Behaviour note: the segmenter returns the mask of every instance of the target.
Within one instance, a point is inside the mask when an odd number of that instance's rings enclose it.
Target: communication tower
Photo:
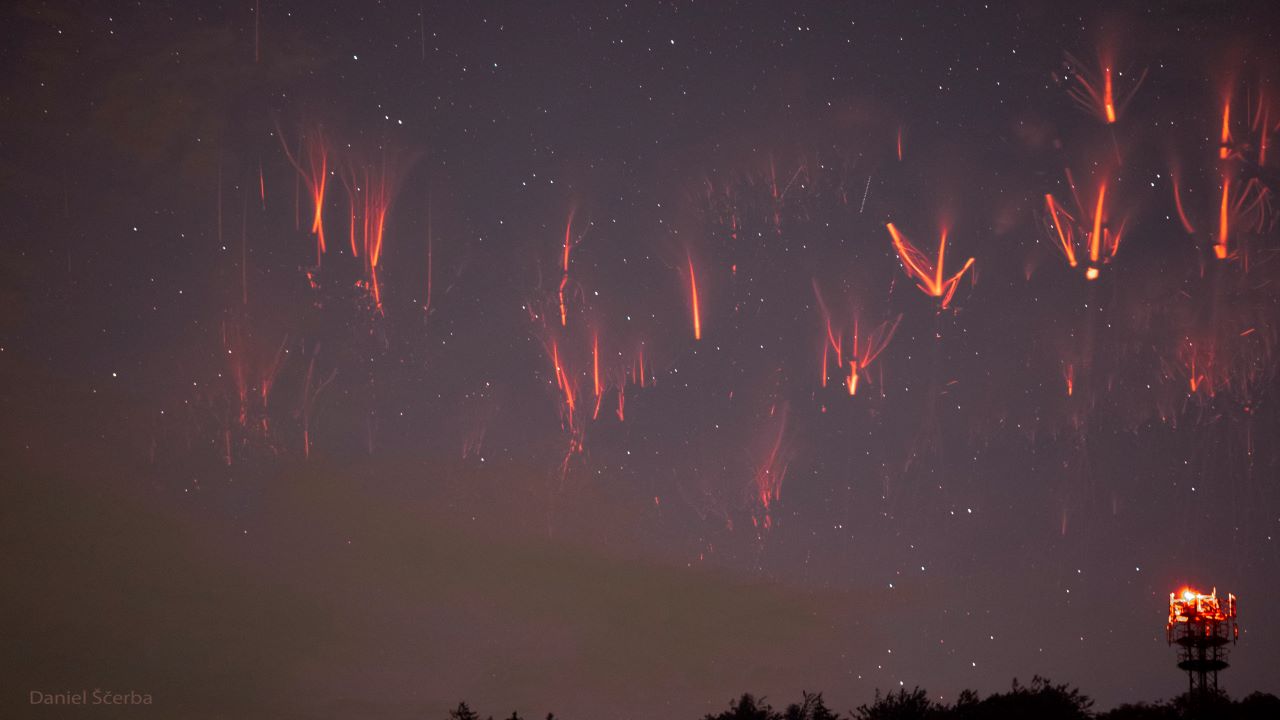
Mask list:
[[[1227,594],[1225,599],[1219,598],[1215,587],[1208,595],[1188,587],[1170,594],[1167,634],[1169,644],[1178,646],[1178,667],[1188,674],[1191,697],[1204,697],[1218,693],[1218,673],[1228,667],[1228,645],[1238,642],[1237,603],[1234,594]]]

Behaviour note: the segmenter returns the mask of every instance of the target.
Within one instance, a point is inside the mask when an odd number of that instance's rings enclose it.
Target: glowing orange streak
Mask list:
[[[303,430],[304,452],[304,459],[309,458],[311,443],[309,432],[314,405],[318,397],[336,376],[336,369],[331,372],[327,379],[313,383],[316,359],[321,347],[317,345],[312,354],[304,380],[304,389],[301,406],[301,411]]]
[[[841,338],[836,337],[832,330],[831,319],[830,313],[823,299],[821,291],[816,278],[812,278],[811,283],[820,312],[824,320],[828,342],[834,351],[838,361],[842,355],[841,346]]]
[[[1219,151],[1219,155],[1220,159],[1228,159],[1231,140],[1229,121],[1230,113],[1230,97],[1228,97],[1224,104],[1221,134],[1221,143]]]
[[[773,503],[779,499],[781,486],[785,478],[787,467],[785,462],[781,468],[776,467],[787,425],[787,408],[784,406],[778,432],[771,447],[766,463],[758,470],[755,478],[756,482],[758,497],[767,514]],[[766,513],[765,521],[765,527],[771,526],[771,521]]]
[[[571,244],[571,228],[576,210],[577,209],[571,206],[566,225],[563,250],[563,272],[562,279],[559,286],[559,306],[562,323],[562,327],[567,325],[567,314],[564,296],[564,292],[569,280],[569,268]]]
[[[695,340],[700,340],[701,336],[700,310],[698,293],[695,272],[691,257],[687,252],[690,286],[690,290],[692,305],[692,314]]]
[[[1229,226],[1229,192],[1230,182],[1229,178],[1224,178],[1220,210],[1220,212],[1218,240],[1214,247],[1215,256],[1219,259],[1226,259],[1228,252]]]
[[[593,340],[593,376],[594,392],[597,398],[600,394],[599,367],[598,348],[598,335]]]
[[[267,427],[268,418],[266,414],[270,393],[279,374],[288,338],[286,334],[279,346],[271,364],[263,375],[260,385],[261,406],[264,412],[262,419],[262,426],[265,431]]]
[[[1068,90],[1069,96],[1079,105],[1089,113],[1098,113],[1097,105],[1104,105],[1094,84],[1086,74],[1081,63],[1068,53],[1067,59],[1074,65],[1081,66],[1079,70],[1071,71],[1079,85]],[[1102,119],[1106,119],[1104,107]]]
[[[1113,124],[1116,120],[1116,113],[1113,98],[1112,73],[1111,68],[1107,67],[1104,71],[1104,110],[1107,124]]]
[[[1076,69],[1069,70],[1077,85],[1068,89],[1068,94],[1076,104],[1086,111],[1100,118],[1107,124],[1115,123],[1119,113],[1136,92],[1143,82],[1147,74],[1145,70],[1124,96],[1117,101],[1114,96],[1113,81],[1113,73],[1110,62],[1106,57],[1100,57],[1101,78],[1094,77],[1090,71],[1084,70],[1084,64],[1068,53],[1067,59]]]
[[[823,348],[821,378],[821,387],[827,387],[828,381],[828,358],[829,348],[827,344],[823,344]]]
[[[1190,367],[1189,388],[1191,393],[1196,393],[1203,378],[1203,375],[1196,375],[1195,362],[1193,357]]]
[[[361,229],[360,241],[364,246],[367,254],[371,237],[371,219],[372,189],[369,183],[369,176],[367,167],[364,172],[364,185],[365,193],[363,197],[363,206],[360,211]],[[358,258],[358,252],[355,251],[356,244],[353,237],[353,252]],[[353,218],[355,203],[353,199]]]
[[[854,357],[850,361],[850,366],[849,375],[846,383],[848,390],[850,396],[856,395],[857,386],[859,378],[858,372],[859,366],[859,331],[860,325],[859,318],[855,316],[852,334],[852,353]]]
[[[350,209],[349,210],[349,239],[353,257],[358,258],[359,254],[356,228],[358,211],[355,198],[353,193],[349,188],[348,192]]]
[[[971,268],[975,261],[971,256],[962,267],[948,282],[948,287],[945,294],[941,297],[940,307],[945,309],[950,303],[957,289],[959,280],[964,273]]]
[[[940,235],[940,240],[938,252],[938,261],[936,265],[934,281],[932,287],[939,289],[943,287],[943,264],[946,242],[946,237],[948,233],[948,229],[944,228]]]
[[[900,125],[897,130],[897,157],[900,162],[903,160],[903,153],[902,130]]]
[[[887,228],[891,235],[894,246],[909,276],[914,275],[918,280],[917,286],[928,295],[940,298],[940,308],[946,308],[953,297],[960,279],[970,268],[976,259],[970,257],[956,274],[944,280],[944,267],[947,230],[942,231],[939,247],[937,264],[935,268],[916,247],[896,229],[893,223],[887,223]]]
[[[1269,117],[1269,106],[1264,109],[1262,118],[1260,139],[1259,146],[1259,155],[1258,166],[1265,166],[1266,162],[1266,156],[1268,136]]]
[[[565,420],[567,426],[571,428],[574,426],[574,416],[576,409],[576,402],[573,387],[560,361],[557,344],[553,342],[553,362],[556,375],[557,384],[565,396],[565,406],[568,411]]]
[[[1246,221],[1252,214],[1256,219],[1253,232],[1261,233],[1266,223],[1267,206],[1270,190],[1261,186],[1256,178],[1247,182],[1238,197],[1232,209],[1232,214],[1235,218]],[[1245,203],[1252,198],[1251,202]]]
[[[342,178],[347,191],[349,208],[349,237],[353,257],[359,258],[363,253],[367,284],[378,310],[382,310],[380,286],[378,271],[385,234],[386,219],[389,211],[390,198],[385,162],[381,167],[376,182],[372,177],[369,167],[363,169],[363,184],[359,179],[358,172],[353,168],[343,174]]]
[[[1073,396],[1074,380],[1074,365],[1068,363],[1065,367],[1064,377],[1066,382],[1066,388],[1068,397]]]
[[[573,426],[573,416],[576,410],[575,398],[573,388],[565,377],[564,392],[567,406],[569,413],[569,425]]]
[[[890,325],[887,321],[883,323],[869,336],[866,344],[861,353],[861,364],[864,369],[877,359],[880,354],[886,349],[902,319],[903,315],[899,314]],[[855,353],[858,350],[855,345]]]
[[[1113,234],[1109,228],[1104,231],[1104,238],[1106,241],[1106,252],[1108,257],[1113,257],[1117,254],[1119,246],[1122,240],[1126,221],[1122,220],[1119,227]]]
[[[900,313],[890,324],[887,320],[866,336],[865,343],[860,344],[859,320],[855,317],[852,346],[853,357],[850,361],[850,368],[846,383],[850,396],[855,396],[861,375],[884,351],[894,335],[902,317]]]
[[[890,233],[895,248],[908,273],[928,283],[930,274],[924,267],[926,261],[916,248],[900,234],[893,223],[888,223],[887,228]],[[936,296],[937,294],[932,287],[927,288],[921,285],[921,289],[928,294]]]
[[[376,191],[371,183],[369,170],[366,166],[363,171],[363,189],[362,208],[360,212],[361,228],[360,244],[364,246],[366,264],[371,269],[376,266],[372,251],[372,245],[374,241],[373,234],[374,196]],[[353,252],[355,252],[356,243],[353,238]],[[353,212],[355,203],[353,200]],[[357,251],[356,256],[360,256]]]
[[[320,152],[320,165],[318,173],[318,178],[314,178],[310,181],[313,195],[314,209],[313,221],[311,231],[316,234],[318,251],[322,256],[326,251],[326,245],[323,226],[323,210],[327,179],[327,149],[322,146]],[[313,173],[315,175],[314,160],[314,149],[311,149]]]
[[[380,282],[378,276],[376,266],[370,268],[370,286],[373,296],[375,306],[380,312],[382,308],[380,290]]]
[[[374,214],[372,225],[372,236],[367,249],[371,269],[376,269],[379,263],[385,234],[385,226],[388,208],[385,204],[380,204]]]
[[[1176,208],[1181,223],[1188,234],[1194,234],[1196,231],[1186,216],[1180,194],[1178,180],[1176,174],[1171,174],[1171,178],[1173,182],[1173,188]]]
[[[571,209],[567,221],[564,241],[563,254],[563,271],[567,273],[569,268],[571,245],[571,226],[575,210]]]
[[[1098,262],[1100,257],[1103,211],[1107,185],[1104,180],[1100,185],[1094,213],[1093,231],[1090,237],[1090,244],[1089,249],[1091,262]]]
[[[1060,246],[1067,258],[1071,267],[1077,267],[1077,262],[1073,242],[1069,240],[1063,229],[1063,224],[1059,216],[1057,206],[1051,194],[1045,194],[1046,205],[1050,213],[1054,227],[1060,240]]]
[[[558,347],[553,341],[553,365],[558,389],[564,389],[564,379],[558,355]]]
[[[259,169],[259,185],[262,207],[265,211],[266,206],[265,193],[265,181],[262,166],[260,160]]]
[[[646,377],[644,363],[644,354],[642,349],[638,354],[639,372],[639,383],[642,389],[644,388],[646,383]]]
[[[242,427],[246,426],[248,411],[247,388],[245,380],[243,362],[242,358],[234,358],[231,362],[231,368],[238,400],[238,406],[237,423]]]
[[[314,207],[313,221],[310,231],[317,235],[317,266],[326,250],[323,225],[323,213],[328,171],[327,163],[328,149],[322,137],[309,137],[306,145],[308,169],[304,170],[301,164],[290,150],[278,126],[277,131],[283,149],[290,162],[294,166],[302,180],[306,183],[312,196]]]

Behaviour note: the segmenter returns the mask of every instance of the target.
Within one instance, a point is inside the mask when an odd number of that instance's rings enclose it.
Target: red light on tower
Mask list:
[[[1193,588],[1185,587],[1170,594],[1167,628],[1168,643],[1180,646],[1178,667],[1188,673],[1190,694],[1199,697],[1216,694],[1218,690],[1218,672],[1227,668],[1228,645],[1238,641],[1237,606],[1235,595],[1228,593],[1225,598],[1219,598],[1215,588],[1207,595]]]

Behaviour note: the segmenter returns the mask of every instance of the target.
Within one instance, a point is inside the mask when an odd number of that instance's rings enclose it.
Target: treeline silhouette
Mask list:
[[[1094,713],[1093,700],[1074,687],[1037,676],[1026,686],[1014,679],[1010,691],[982,697],[972,690],[964,690],[953,704],[932,700],[922,688],[902,689],[883,695],[877,690],[873,703],[861,705],[845,714],[829,709],[820,693],[803,692],[801,701],[777,711],[761,697],[745,694],[729,703],[728,709],[717,714],[706,714],[702,720],[1004,720],[1008,719],[1053,720],[1280,720],[1280,698],[1268,693],[1255,692],[1240,700],[1233,700],[1223,693],[1205,696],[1182,695],[1171,700],[1151,703],[1124,704],[1109,711]],[[449,720],[482,720],[464,701],[449,713]],[[525,720],[514,711],[508,720]],[[548,714],[545,720],[555,720],[554,714]]]

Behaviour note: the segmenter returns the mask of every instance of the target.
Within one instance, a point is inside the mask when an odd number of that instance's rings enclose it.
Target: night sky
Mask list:
[[[1035,674],[1078,685],[1103,707],[1175,696],[1187,687],[1164,636],[1168,594],[1187,585],[1238,595],[1242,635],[1222,684],[1232,695],[1280,691],[1280,445],[1280,240],[1273,198],[1280,185],[1280,20],[1266,2],[1170,2],[1118,11],[1111,3],[351,2],[18,2],[0,11],[0,258],[0,530],[3,534],[6,717],[71,717],[28,705],[27,691],[136,690],[155,700],[120,717],[438,718],[464,698],[484,714],[608,718],[695,718],[747,690],[781,704],[818,689],[841,711],[903,686],[951,701],[964,687],[992,693]]]

